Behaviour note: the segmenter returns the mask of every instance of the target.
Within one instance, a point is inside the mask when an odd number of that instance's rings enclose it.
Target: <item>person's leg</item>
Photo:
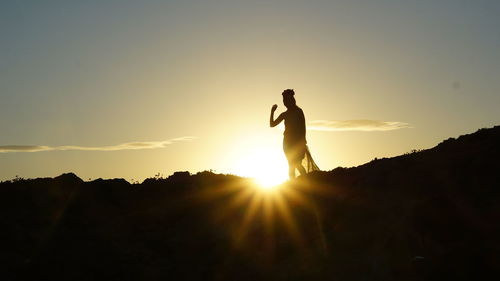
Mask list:
[[[301,175],[306,175],[306,171],[305,169],[300,162],[299,162],[297,166],[295,167],[299,170],[300,174]]]
[[[289,179],[291,180],[295,178],[295,166],[291,163],[289,163]]]
[[[296,162],[296,167],[299,171],[302,176],[307,174],[305,173],[307,173],[305,169],[302,165],[302,162],[304,158],[306,153],[306,149],[307,149],[305,145],[298,148],[297,149],[301,152],[296,156],[298,156]]]

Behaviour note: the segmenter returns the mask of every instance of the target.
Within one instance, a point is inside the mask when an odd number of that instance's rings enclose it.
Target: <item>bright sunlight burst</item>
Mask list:
[[[288,168],[285,157],[282,152],[273,148],[265,147],[257,147],[239,160],[235,167],[235,173],[240,176],[251,177],[255,179],[258,185],[264,189],[270,189],[282,183],[287,180],[287,172]]]

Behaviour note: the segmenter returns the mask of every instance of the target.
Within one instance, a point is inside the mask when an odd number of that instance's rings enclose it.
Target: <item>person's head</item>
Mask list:
[[[288,108],[295,107],[296,105],[296,101],[294,97],[294,93],[295,94],[293,89],[287,89],[282,92],[283,97],[283,101],[284,105]]]

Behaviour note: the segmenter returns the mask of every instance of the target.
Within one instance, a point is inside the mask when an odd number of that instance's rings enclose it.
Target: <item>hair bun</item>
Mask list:
[[[293,89],[287,89],[285,90],[284,90],[282,94],[284,97],[289,96],[294,96],[294,94],[295,94]]]

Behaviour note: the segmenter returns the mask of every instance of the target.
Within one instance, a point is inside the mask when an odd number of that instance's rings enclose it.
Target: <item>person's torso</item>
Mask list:
[[[285,139],[292,141],[296,141],[305,140],[305,135],[306,131],[305,124],[305,118],[303,112],[299,107],[294,107],[296,108],[288,109],[286,112],[284,120],[285,126],[285,130],[284,135]]]

